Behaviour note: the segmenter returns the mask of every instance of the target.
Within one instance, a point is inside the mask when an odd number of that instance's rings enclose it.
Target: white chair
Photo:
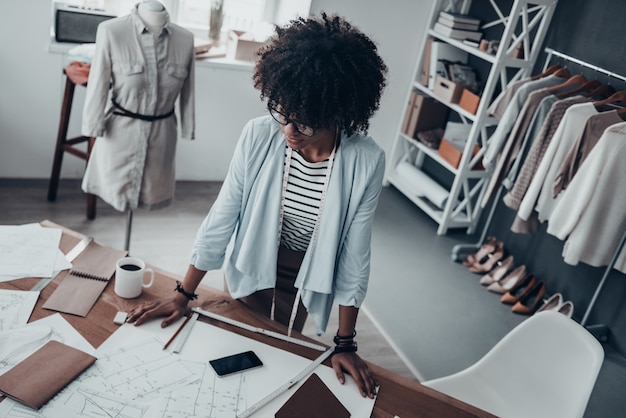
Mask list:
[[[554,311],[542,311],[532,316],[514,328],[477,362],[464,370],[448,376],[423,382],[425,385],[503,418],[525,417],[540,417],[559,418],[582,417],[604,358],[603,347],[584,327],[564,315]]]

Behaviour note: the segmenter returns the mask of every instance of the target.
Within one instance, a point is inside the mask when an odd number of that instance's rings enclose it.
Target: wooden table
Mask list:
[[[391,372],[374,364],[368,363],[380,384],[379,393],[373,411],[372,417],[387,418],[431,417],[435,418],[450,417],[460,418],[467,417],[493,417],[493,415]],[[141,296],[135,299],[129,300],[118,297],[114,292],[114,283],[109,283],[102,295],[85,318],[62,313],[63,317],[74,327],[97,349],[118,327],[112,320],[118,311],[128,311],[137,304],[172,294],[176,280],[181,278],[151,265],[155,271],[155,281],[153,286],[144,290]],[[227,293],[202,285],[197,291],[199,298],[191,305],[243,322],[270,330],[286,333],[285,327],[252,313],[244,305],[233,299]],[[201,316],[199,320],[314,360],[319,355],[318,351],[248,331]],[[41,307],[67,274],[66,270],[59,275],[42,291],[29,322],[57,313]],[[48,221],[42,221],[43,226],[63,228],[63,233],[59,249],[66,253],[83,238],[83,235]],[[8,282],[0,282],[0,289],[29,290],[40,279],[32,278],[24,278]],[[319,343],[311,339],[296,333],[295,337]]]

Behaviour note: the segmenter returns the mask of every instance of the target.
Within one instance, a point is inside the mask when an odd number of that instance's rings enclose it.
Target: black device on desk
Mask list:
[[[224,376],[233,373],[260,366],[263,364],[256,354],[252,350],[208,361],[219,376]]]
[[[83,43],[94,43],[95,41],[97,28],[100,23],[116,16],[103,10],[72,6],[60,3],[54,3],[55,27],[54,25],[55,39],[58,42]]]

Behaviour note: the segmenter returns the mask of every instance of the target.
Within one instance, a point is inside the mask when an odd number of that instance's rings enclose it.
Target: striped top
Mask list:
[[[325,178],[329,163],[329,159],[319,162],[307,162],[299,152],[293,152],[284,203],[284,214],[280,245],[296,251],[306,251],[312,236],[318,216]],[[286,146],[285,156],[288,150]]]

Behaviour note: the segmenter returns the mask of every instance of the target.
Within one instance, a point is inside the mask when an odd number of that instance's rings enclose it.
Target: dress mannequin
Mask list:
[[[82,131],[97,138],[83,180],[82,189],[97,195],[116,209],[128,213],[125,249],[129,248],[133,211],[137,208],[158,209],[170,204],[174,195],[175,175],[174,157],[180,119],[180,138],[194,139],[194,60],[193,33],[170,22],[168,12],[163,4],[155,0],[141,0],[129,14],[107,21],[98,27],[95,52],[90,71],[83,115]],[[173,112],[178,102],[178,118]]]
[[[162,29],[167,22],[168,14],[163,4],[155,0],[145,0],[139,3],[137,10],[139,17],[148,28],[156,40],[160,34]]]

